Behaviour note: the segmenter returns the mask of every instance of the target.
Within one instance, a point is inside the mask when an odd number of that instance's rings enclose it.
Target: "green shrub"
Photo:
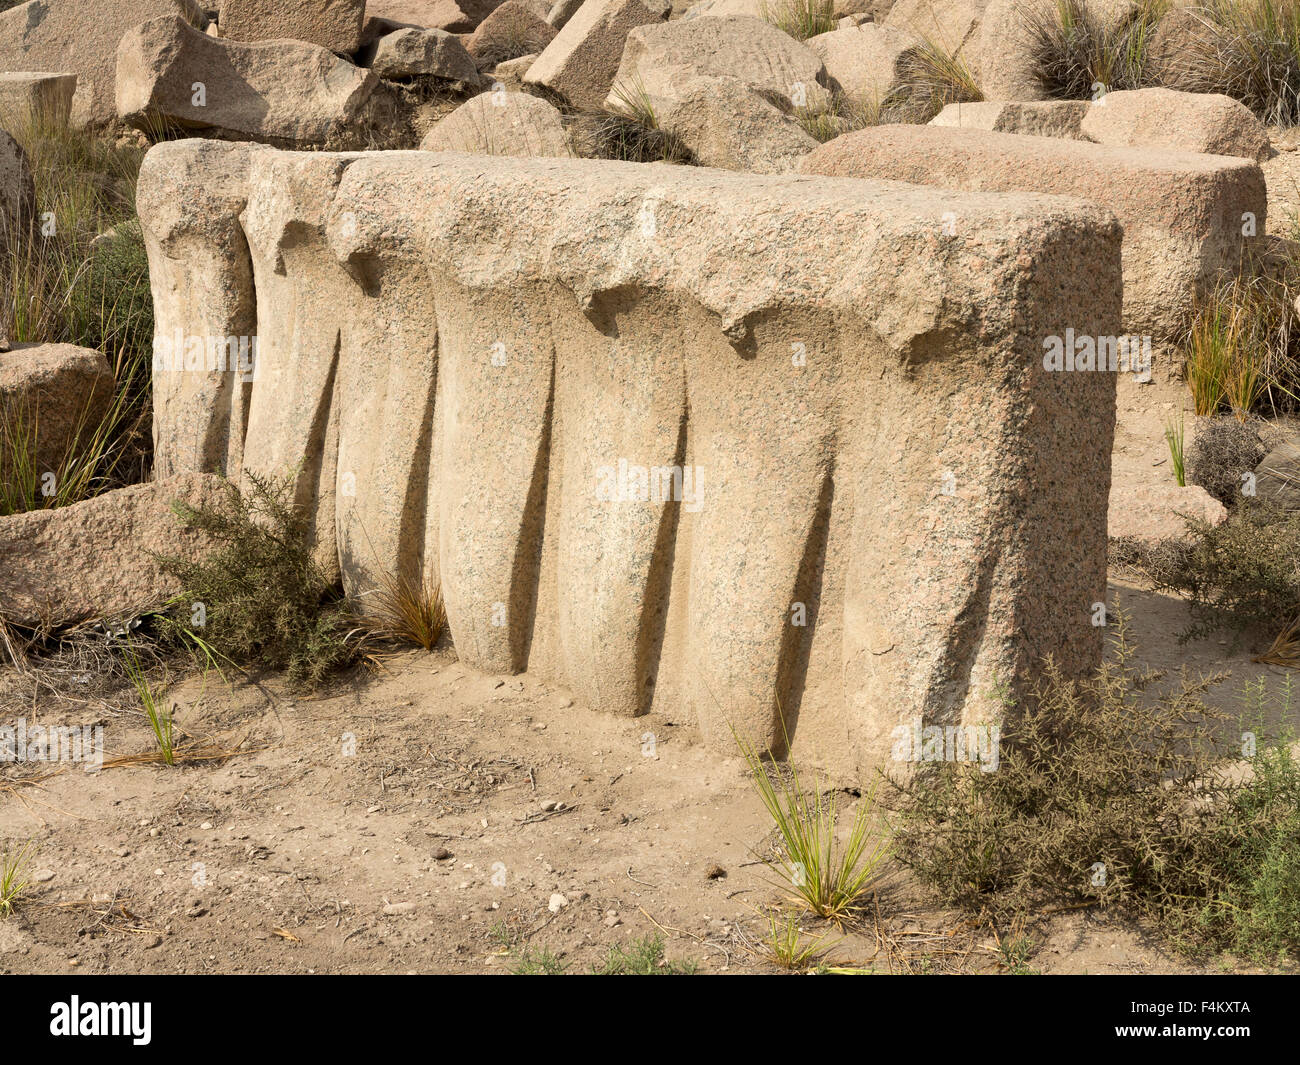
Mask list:
[[[290,683],[316,685],[332,671],[353,662],[357,648],[347,640],[351,616],[344,601],[315,561],[310,546],[308,517],[292,500],[292,479],[277,480],[248,474],[250,491],[244,496],[234,484],[226,483],[217,502],[198,508],[180,502],[174,505],[181,523],[204,533],[215,543],[212,555],[199,563],[173,557],[160,559],[164,569],[178,578],[184,590],[174,599],[178,612],[172,630],[177,639],[234,662],[285,671]],[[198,632],[188,626],[194,603],[204,604],[205,622]]]
[[[1272,635],[1285,631],[1300,614],[1300,514],[1289,513],[1262,502],[1248,499],[1230,512],[1225,522],[1216,526],[1200,520],[1188,521],[1189,542],[1169,541],[1146,551],[1138,563],[1158,590],[1175,592],[1188,598],[1194,624],[1181,636],[1183,640],[1202,637],[1224,630]]]
[[[1224,713],[1207,705],[1201,696],[1220,678],[1182,679],[1170,689],[1157,691],[1162,675],[1138,668],[1122,616],[1115,634],[1115,655],[1082,685],[1067,680],[1049,663],[1038,691],[1022,706],[1008,707],[1000,765],[991,773],[974,763],[936,762],[894,787],[899,859],[945,902],[1013,921],[1051,904],[1093,904],[1152,921],[1178,946],[1191,951],[1249,948],[1256,956],[1278,957],[1300,946],[1300,903],[1294,843],[1300,808],[1300,769],[1281,738],[1248,751]],[[1244,753],[1246,773],[1233,775],[1222,771]],[[1288,689],[1283,714],[1291,710]]]

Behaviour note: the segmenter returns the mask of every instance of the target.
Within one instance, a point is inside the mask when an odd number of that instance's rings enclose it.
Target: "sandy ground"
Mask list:
[[[28,902],[0,926],[0,972],[508,973],[522,945],[550,949],[575,973],[599,964],[611,945],[659,932],[670,959],[695,962],[701,972],[777,972],[757,946],[768,927],[759,910],[782,896],[755,857],[773,845],[769,822],[738,759],[720,761],[701,746],[693,728],[654,715],[629,721],[593,711],[532,678],[479,675],[442,651],[402,653],[377,674],[359,670],[313,700],[294,695],[272,678],[259,684],[187,678],[171,690],[186,730],[239,751],[227,760],[186,768],[133,764],[89,773],[73,767],[31,786],[13,784],[31,766],[0,771],[0,836],[38,845]],[[887,972],[1004,972],[995,930],[927,905],[903,873],[890,872],[868,921],[842,937],[806,920],[809,936],[826,935],[832,961]],[[1135,927],[1105,915],[1076,911],[1048,917],[1030,931],[1036,947],[1028,964],[1045,973],[1221,972],[1184,963]],[[1174,637],[1186,616],[1183,604],[1118,584],[1146,659],[1236,673],[1218,692],[1229,703],[1234,684],[1265,669],[1248,664],[1245,651],[1214,641],[1181,647]],[[152,738],[128,694],[15,706],[21,687],[10,676],[3,719],[49,724],[102,723],[107,757],[148,751]]]

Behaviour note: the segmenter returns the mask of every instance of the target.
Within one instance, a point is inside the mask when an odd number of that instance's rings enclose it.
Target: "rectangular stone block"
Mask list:
[[[1249,237],[1265,231],[1266,199],[1263,175],[1256,163],[1237,158],[1167,151],[1111,147],[1053,137],[1028,136],[965,128],[896,125],[868,129],[839,137],[806,156],[800,163],[801,172],[841,177],[888,178],[960,192],[1046,193],[1077,197],[1113,211],[1124,227],[1124,331],[1168,342],[1178,338],[1189,324],[1197,298],[1210,290],[1217,278],[1238,268]],[[961,211],[954,207],[956,227],[962,226]],[[1077,268],[1090,269],[1092,264],[1081,258]]]
[[[345,587],[364,598],[380,572],[414,568],[441,584],[458,655],[483,671],[535,671],[597,709],[632,716],[654,709],[695,724],[719,752],[734,752],[731,729],[779,753],[788,734],[804,758],[850,779],[889,764],[899,733],[914,723],[975,724],[1001,719],[1003,690],[1022,695],[1050,653],[1070,676],[1092,669],[1102,652],[1091,604],[1104,598],[1115,374],[1047,369],[1043,342],[1067,328],[1097,338],[1121,331],[1121,226],[1107,210],[1064,197],[937,190],[885,181],[759,175],[581,160],[493,158],[449,153],[302,154],[258,149],[242,215],[257,303],[260,360],[244,442],[244,470],[296,469],[303,503],[314,508],[319,547],[333,542]],[[141,205],[163,202],[173,165],[146,167]],[[178,311],[160,303],[160,331]]]

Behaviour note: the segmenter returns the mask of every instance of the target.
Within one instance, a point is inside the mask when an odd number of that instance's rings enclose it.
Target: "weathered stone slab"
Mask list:
[[[636,27],[664,21],[671,10],[667,0],[586,0],[539,55],[524,77],[526,83],[554,92],[572,106],[589,110],[600,110],[614,82],[629,32]]]
[[[314,508],[320,547],[332,525],[344,584],[361,595],[380,570],[414,566],[441,585],[458,654],[480,669],[532,671],[571,688],[592,706],[626,715],[658,709],[695,722],[718,751],[734,751],[729,726],[776,750],[786,730],[809,759],[855,774],[887,763],[899,728],[913,720],[975,723],[1000,716],[999,683],[1020,692],[1049,651],[1073,674],[1093,667],[1102,647],[1089,611],[1104,594],[1114,374],[1046,371],[1042,341],[1065,321],[1099,336],[1120,329],[1120,227],[1107,211],[1067,198],[941,191],[889,182],[736,174],[697,168],[436,153],[298,154],[256,151],[243,215],[259,309],[259,365],[244,448],[245,470],[300,466],[301,502]],[[162,166],[141,178],[171,188]]]
[[[288,40],[311,43],[341,54],[354,53],[360,45],[367,4],[364,0],[227,0],[220,0],[218,22],[223,37],[231,40],[251,42]]]
[[[350,133],[378,80],[376,73],[358,68],[318,45],[285,41],[248,43],[212,38],[177,18],[160,18],[136,26],[123,37],[118,52],[116,103],[119,118],[141,128],[164,125],[213,130],[252,140],[289,146],[319,145]]]
[[[21,436],[24,451],[30,448],[32,469],[40,476],[48,472],[60,477],[66,460],[88,445],[109,409],[114,393],[114,378],[103,353],[71,344],[22,344],[0,354],[0,458],[0,479],[11,475],[6,432]]]
[[[1238,269],[1249,233],[1264,232],[1266,200],[1263,176],[1257,164],[1232,157],[1102,146],[1078,141],[933,126],[887,126],[841,136],[804,158],[800,166],[803,173],[901,180],[959,191],[1022,191],[1076,196],[1112,210],[1124,225],[1125,332],[1166,342],[1179,336],[1187,326],[1198,295],[1206,293],[1223,273]]]
[[[249,166],[254,146],[213,141],[162,142],[145,157],[138,188],[137,211],[150,222],[142,229],[149,261],[156,322],[160,323],[155,335],[153,373],[153,426],[155,475],[162,479],[193,472],[238,473],[243,463],[243,445],[257,354],[257,317],[248,246],[238,218],[247,203]]]
[[[0,73],[0,126],[10,131],[33,127],[39,129],[54,129],[69,126],[77,80],[76,73],[14,72]]]
[[[71,120],[77,126],[106,124],[115,118],[114,96],[117,48],[123,36],[134,26],[160,16],[180,17],[201,28],[208,22],[200,5],[191,0],[46,0],[31,0],[0,14],[0,70],[66,72],[78,75]]]
[[[221,479],[200,473],[182,477],[118,489],[74,505],[0,517],[0,616],[22,625],[67,624],[90,620],[130,618],[159,607],[180,590],[177,582],[163,571],[154,554],[196,559],[210,546],[201,532],[183,527],[170,508],[174,499],[197,507],[216,500]]]

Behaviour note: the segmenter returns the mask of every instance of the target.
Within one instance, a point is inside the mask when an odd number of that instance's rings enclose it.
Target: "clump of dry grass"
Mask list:
[[[833,0],[765,0],[760,6],[760,15],[763,20],[772,24],[796,40],[803,41],[823,33],[835,31],[838,21],[835,16]]]
[[[1300,6],[1292,0],[1204,0],[1191,10],[1203,25],[1203,31],[1192,34],[1179,54],[1171,58],[1164,80],[1171,87],[1193,92],[1222,93],[1242,102],[1268,124],[1291,126],[1300,123]]]
[[[506,10],[494,12],[492,16],[491,32],[487,40],[474,44],[470,51],[480,72],[500,63],[541,52],[555,35],[546,31],[550,29],[529,11],[513,6]]]
[[[1260,263],[1248,262],[1239,273],[1220,280],[1198,303],[1184,340],[1186,380],[1191,391],[1196,415],[1215,415],[1226,405],[1240,421],[1254,412],[1267,411],[1274,414],[1293,409],[1300,401],[1300,315],[1295,302],[1300,292],[1300,264],[1290,261],[1265,269]]]
[[[380,587],[369,595],[364,605],[363,622],[371,636],[413,645],[432,652],[447,630],[447,618],[440,586],[432,577],[417,578],[405,573],[399,576],[385,574],[380,577]]]
[[[949,104],[983,101],[984,94],[967,60],[935,40],[927,38],[902,61],[902,85],[892,98],[885,101],[883,107],[884,113],[898,115],[892,121],[922,123],[927,122]]]
[[[793,113],[794,117],[808,134],[820,142],[824,143],[844,134],[861,129],[883,124],[886,117],[881,101],[877,98],[861,98],[837,91],[832,93],[830,101],[826,106],[797,108]]]
[[[568,116],[571,133],[579,156],[635,162],[665,162],[687,164],[693,162],[692,153],[675,133],[662,127],[651,96],[639,82],[617,83],[612,90],[616,105],[596,112],[582,112]]]
[[[1170,6],[1169,0],[1143,0],[1131,17],[1116,17],[1111,9],[1085,0],[1037,0],[1024,8],[1021,30],[1024,49],[1032,61],[1037,80],[1049,98],[1080,100],[1096,98],[1107,91],[1135,89],[1154,84],[1156,77],[1150,46],[1154,30]]]

